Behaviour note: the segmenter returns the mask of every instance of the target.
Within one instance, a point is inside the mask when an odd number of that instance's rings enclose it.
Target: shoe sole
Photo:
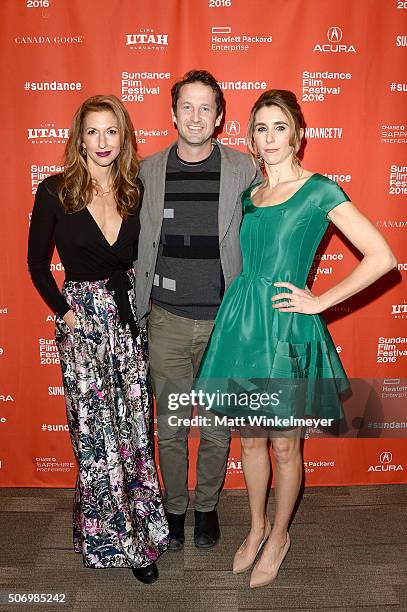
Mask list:
[[[184,542],[179,542],[181,541],[177,540],[170,539],[169,544],[167,550],[173,552],[178,552],[184,549]]]
[[[184,548],[184,545],[181,546],[177,548],[172,547],[168,547],[167,550],[167,551],[173,553],[181,552]]]
[[[210,544],[206,545],[200,545],[196,543],[196,540],[194,543],[196,548],[200,550],[208,550],[213,548],[219,543],[219,539],[214,542]]]

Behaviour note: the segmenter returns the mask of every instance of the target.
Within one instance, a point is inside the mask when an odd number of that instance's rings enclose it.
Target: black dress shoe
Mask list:
[[[182,514],[175,514],[166,512],[166,516],[168,521],[169,527],[169,534],[170,538],[169,541],[168,550],[176,552],[183,550],[185,540],[184,527],[186,513]]]
[[[219,540],[220,536],[220,532],[217,511],[213,510],[208,512],[202,512],[195,510],[195,521],[194,538],[195,546],[200,549],[209,549],[215,546]]]
[[[143,583],[148,584],[155,582],[158,578],[158,570],[157,566],[155,562],[147,566],[140,568],[132,568],[132,571],[136,579]]]

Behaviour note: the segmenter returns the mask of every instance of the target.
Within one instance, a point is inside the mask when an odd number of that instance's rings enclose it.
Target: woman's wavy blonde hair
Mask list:
[[[112,173],[113,179],[113,193],[116,201],[119,214],[124,218],[133,213],[140,201],[140,190],[137,183],[137,178],[139,171],[139,162],[136,155],[136,144],[133,126],[129,114],[120,100],[113,95],[96,95],[85,100],[76,112],[73,119],[69,138],[66,145],[65,154],[64,172],[58,188],[58,195],[67,213],[78,212],[87,206],[92,200],[95,186],[82,151],[82,146],[85,116],[90,112],[111,111],[117,119],[120,138],[120,153],[113,163]]]

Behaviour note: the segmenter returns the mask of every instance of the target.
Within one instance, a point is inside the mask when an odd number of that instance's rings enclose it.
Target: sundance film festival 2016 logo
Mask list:
[[[60,364],[58,350],[54,339],[49,339],[39,338],[39,343],[40,365],[56,365]]]
[[[342,83],[351,80],[352,74],[348,72],[312,71],[303,71],[302,76],[302,101],[307,102],[322,102],[326,100],[328,96],[339,95],[342,90]]]
[[[386,364],[390,363],[392,364],[397,363],[401,359],[407,357],[407,350],[406,346],[407,342],[407,337],[386,337],[382,336],[378,338],[377,353],[377,363],[381,363]]]
[[[171,78],[171,72],[152,72],[144,71],[140,72],[122,71],[121,76],[121,100],[128,102],[143,102],[147,96],[155,96],[160,95],[161,89],[161,83],[167,81]]]
[[[225,127],[225,131],[227,135],[222,137],[218,138],[218,141],[225,145],[234,146],[244,146],[246,142],[245,138],[240,135],[241,131],[241,126],[239,122],[235,120],[231,120],[226,123]]]
[[[31,179],[32,195],[35,195],[37,190],[38,184],[43,180],[48,177],[52,174],[59,173],[63,171],[63,166],[55,164],[50,165],[38,164],[31,164]]]
[[[370,465],[367,472],[385,472],[400,471],[404,471],[403,465],[393,462],[393,453],[389,451],[385,451],[379,454],[379,464],[375,465]]]
[[[69,137],[69,128],[63,128],[57,127],[52,123],[44,123],[39,125],[41,127],[29,128],[27,130],[27,137],[28,141],[34,144],[65,144]]]
[[[390,166],[389,181],[389,195],[407,195],[407,165],[393,164]]]
[[[313,47],[313,52],[328,53],[356,53],[355,46],[342,43],[343,35],[342,29],[337,26],[331,26],[328,30],[326,35],[328,42],[322,43],[318,43]]]
[[[134,50],[140,50],[144,51],[146,50],[163,51],[168,45],[168,34],[157,33],[151,28],[144,28],[146,29],[141,29],[136,33],[126,34],[125,37],[127,47]]]

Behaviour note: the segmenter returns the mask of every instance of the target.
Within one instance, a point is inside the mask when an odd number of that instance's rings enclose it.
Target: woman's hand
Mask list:
[[[280,287],[284,287],[290,290],[292,293],[279,293],[272,297],[272,302],[279,300],[284,300],[283,302],[273,303],[273,308],[278,309],[283,312],[295,312],[305,314],[317,314],[323,311],[324,309],[318,296],[316,296],[306,287],[305,289],[301,289],[288,282],[275,282],[273,286]]]
[[[69,310],[63,317],[63,319],[68,326],[71,332],[73,332],[75,327],[76,322],[74,312],[71,310]]]

